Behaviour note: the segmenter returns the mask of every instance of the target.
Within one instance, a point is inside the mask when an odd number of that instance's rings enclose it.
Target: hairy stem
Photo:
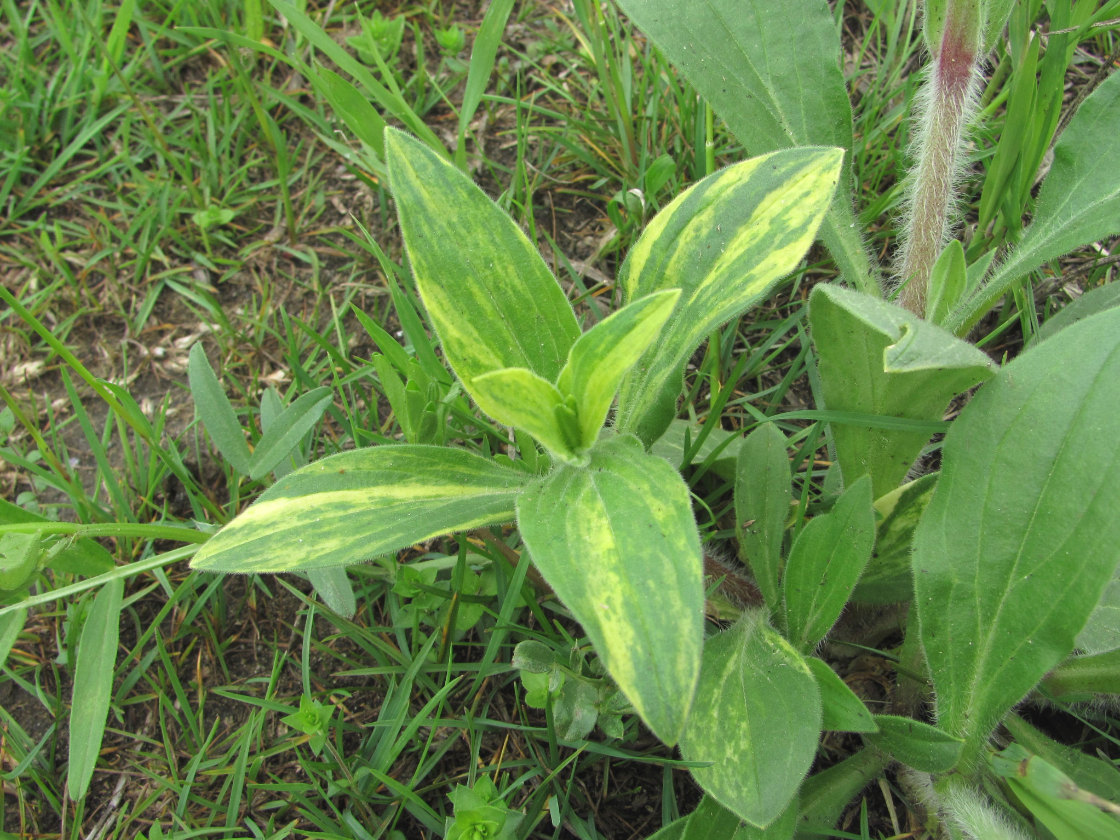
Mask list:
[[[919,93],[917,104],[918,127],[914,147],[916,166],[907,197],[907,211],[902,230],[896,273],[903,286],[899,300],[909,310],[924,318],[929,278],[933,265],[949,237],[956,203],[957,185],[961,175],[965,129],[975,109],[979,87],[980,35],[979,14],[975,0],[950,0],[938,43],[932,46],[933,62]]]

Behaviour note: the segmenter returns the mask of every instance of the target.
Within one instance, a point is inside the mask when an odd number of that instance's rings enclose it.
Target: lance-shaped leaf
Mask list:
[[[937,482],[937,473],[929,473],[904,485],[875,501],[875,509],[882,518],[877,529],[873,554],[852,595],[852,600],[857,602],[883,604],[907,601],[913,597],[913,584],[911,558],[913,534],[927,506]]]
[[[878,731],[863,736],[867,741],[904,764],[922,772],[933,773],[947,772],[955,766],[961,754],[963,741],[932,725],[906,717],[891,715],[874,715],[874,721]]]
[[[536,249],[514,222],[465,175],[429,148],[404,133],[390,128],[385,133],[386,154],[403,238],[417,286],[449,363],[473,396],[473,380],[482,373],[505,368],[525,368],[554,383],[579,333],[578,322],[563,292]]]
[[[992,375],[992,364],[988,357],[970,344],[892,304],[837,286],[821,284],[815,287],[810,298],[810,318],[813,340],[817,349],[824,402],[828,409],[924,420],[940,420],[950,398]],[[866,473],[871,476],[875,499],[896,489],[929,437],[927,433],[835,422],[832,430],[841,471],[847,485]]]
[[[871,554],[875,535],[875,523],[869,479],[865,475],[851,485],[840,498],[831,512],[814,518],[806,524],[791,548],[783,580],[783,591],[790,639],[803,652],[809,652],[821,641],[840,615]]]
[[[579,418],[580,448],[588,448],[594,443],[604,423],[622,378],[659,334],[680,296],[680,289],[670,289],[633,301],[594,326],[577,340],[571,349],[568,361],[557,380],[560,391],[575,398]]]
[[[705,643],[700,681],[681,743],[682,756],[689,761],[712,763],[692,770],[699,784],[724,805],[755,826],[766,827],[776,820],[794,797],[815,756],[822,717],[821,701],[816,681],[804,659],[780,635],[768,627],[762,611],[749,612],[734,628],[711,638]]]
[[[843,153],[838,149],[805,148],[779,152],[733,165],[693,185],[655,216],[625,259],[618,281],[627,303],[666,288],[680,288],[683,292],[659,340],[648,349],[623,381],[616,425],[622,430],[638,434],[647,444],[657,439],[673,418],[685,363],[696,347],[719,325],[739,315],[765,296],[782,277],[793,270],[812,242],[838,178]]]
[[[789,4],[783,0],[757,0],[748,4],[735,0],[619,0],[619,5],[685,75],[752,155],[791,147],[818,145],[851,149],[853,133],[852,111],[841,68],[840,44],[831,10],[825,0],[801,0],[796,7],[796,22],[791,25]],[[820,232],[847,280],[870,293],[876,290],[854,212],[851,179],[846,167],[842,185]]]
[[[523,493],[517,501],[517,523],[535,565],[583,627],[610,673],[650,729],[666,743],[675,743],[683,726],[698,675],[702,645],[703,572],[699,538],[690,505],[688,487],[668,462],[644,452],[640,442],[630,435],[601,440],[591,451],[588,468],[563,466]]]
[[[473,394],[480,407],[495,420],[527,431],[551,452],[566,462],[576,462],[580,460],[577,454],[578,433],[573,407],[565,405],[565,398],[555,385],[525,368],[514,368],[493,371],[479,376],[474,381]]]
[[[963,335],[1022,278],[1043,264],[1084,244],[1105,238],[1120,231],[1120,132],[1116,132],[1116,114],[1120,106],[1120,74],[1113,73],[1084,101],[1055,146],[1052,166],[1041,188],[1033,220],[1010,256],[995,269],[989,281],[955,309],[945,323],[947,329]]]
[[[782,543],[791,502],[791,477],[785,435],[772,423],[765,423],[745,438],[740,448],[736,464],[734,491],[736,526],[742,557],[754,573],[759,589],[773,615],[781,603],[781,578],[783,567]]]
[[[1120,459],[1120,310],[1109,310],[1069,327],[1012,360],[964,409],[944,440],[942,472],[932,499],[915,533],[913,564],[920,634],[936,692],[938,719],[943,728],[966,739],[966,760],[974,757],[1000,718],[1073,649],[1074,641],[1113,578],[1120,558],[1120,487],[1116,479]]]
[[[533,477],[465,451],[431,446],[402,445],[365,448],[330,456],[286,475],[210,540],[193,556],[192,567],[217,572],[283,572],[354,564],[454,531],[513,521],[515,497]]]
[[[822,706],[822,721],[821,728],[826,731],[861,732],[875,732],[877,727],[873,716],[864,703],[847,685],[839,675],[824,661],[815,657],[808,657],[806,661],[814,675],[821,694]]]

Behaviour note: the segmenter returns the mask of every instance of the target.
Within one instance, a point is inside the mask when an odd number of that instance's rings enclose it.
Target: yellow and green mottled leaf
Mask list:
[[[554,383],[579,332],[576,318],[563,292],[531,241],[468,177],[427,147],[400,131],[389,128],[385,135],[386,155],[404,243],[420,294],[450,365],[471,393],[474,379],[485,372],[506,368],[525,368]]]
[[[656,440],[673,418],[686,359],[713,330],[765,297],[779,280],[794,269],[813,240],[839,177],[843,154],[840,149],[805,148],[781,151],[739,163],[712,175],[687,190],[654,217],[626,259],[618,280],[627,303],[662,289],[679,288],[683,292],[659,340],[646,351],[622,383],[617,425],[621,430],[635,433],[648,443]]]
[[[581,460],[578,454],[578,436],[574,420],[565,409],[565,398],[555,385],[525,368],[513,368],[494,371],[476,377],[474,384],[474,396],[482,410],[501,423],[519,428],[529,433],[547,449],[565,462],[577,462]]]
[[[585,630],[609,672],[651,730],[666,743],[675,743],[683,727],[699,671],[703,634],[704,583],[700,542],[685,482],[667,462],[644,452],[641,443],[630,435],[602,439],[591,451],[587,468],[561,467],[540,483],[530,487],[517,499],[518,526],[535,565]]]
[[[578,339],[571,349],[568,361],[558,380],[558,386],[562,392],[575,397],[579,420],[581,448],[588,448],[594,443],[604,423],[622,378],[659,334],[680,295],[680,290],[671,289],[652,294],[628,304],[597,324]]]
[[[402,445],[366,448],[333,455],[286,475],[205,544],[192,560],[193,568],[221,572],[281,572],[355,564],[454,531],[513,521],[515,497],[533,477],[465,451],[433,446]]]
[[[699,784],[719,802],[755,826],[766,827],[780,817],[796,794],[815,757],[822,719],[822,705],[817,682],[806,661],[781,636],[767,625],[764,611],[748,612],[734,628],[709,639],[704,647],[702,670],[693,708],[681,738],[681,752],[686,761],[710,763],[692,771]]]

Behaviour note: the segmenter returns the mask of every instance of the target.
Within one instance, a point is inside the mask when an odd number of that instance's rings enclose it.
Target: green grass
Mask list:
[[[185,568],[191,547],[166,526],[211,529],[229,520],[273,480],[252,480],[229,467],[197,420],[187,381],[188,349],[201,340],[252,446],[261,441],[267,388],[285,405],[317,386],[331,389],[331,405],[275,474],[320,455],[407,436],[494,452],[522,443],[480,416],[440,369],[401,259],[390,200],[371,155],[302,71],[324,52],[264,3],[2,2],[0,75],[0,277],[14,304],[0,306],[0,480],[3,524],[39,517],[90,527],[50,539],[67,560],[34,580],[28,617],[15,609],[23,593],[0,593],[0,715],[1,831],[21,837],[441,837],[453,789],[488,774],[511,805],[527,814],[521,837],[645,838],[699,798],[678,761],[627,715],[623,738],[562,743],[554,715],[531,707],[509,661],[517,641],[540,640],[589,681],[603,678],[580,630],[535,579],[515,533],[475,534],[349,570],[357,611],[347,618],[325,607],[304,578],[211,577]],[[669,63],[607,3],[516,4],[484,90],[469,80],[471,53],[442,51],[434,33],[458,24],[471,42],[484,22],[469,4],[429,1],[361,5],[406,17],[402,49],[355,84],[396,123],[426,127],[542,245],[588,321],[609,312],[617,264],[651,216],[685,186],[743,152]],[[727,325],[694,361],[684,408],[706,434],[752,428],[763,418],[803,409],[816,385],[802,307],[810,283],[831,276],[828,263],[811,263],[747,323]],[[919,49],[915,15],[885,7],[845,15],[850,86],[858,103],[854,167],[874,250],[890,251]],[[105,573],[127,578],[108,723],[86,802],[66,798],[68,727],[78,630]],[[793,440],[802,518],[827,482],[824,423],[793,417],[780,421]],[[718,543],[732,535],[730,486],[701,460],[691,476],[704,535]],[[977,138],[976,166],[989,166],[1017,71],[1000,52]],[[307,13],[340,44],[361,29],[352,5],[311,3]],[[881,795],[871,790],[843,836],[888,836]],[[282,722],[305,696],[329,711],[322,742]],[[1086,33],[1071,63],[1113,53],[1115,31]],[[1094,721],[1090,743],[1115,746],[1116,721]],[[1082,287],[1104,282],[1111,268],[1087,261]],[[983,179],[978,178],[965,216],[980,214]],[[1005,318],[1028,335],[1039,317]],[[435,570],[419,583],[401,569]],[[1115,17],[1116,3],[1105,3],[1098,19]],[[323,67],[349,71],[329,54]],[[1043,321],[1060,299],[1041,304]]]

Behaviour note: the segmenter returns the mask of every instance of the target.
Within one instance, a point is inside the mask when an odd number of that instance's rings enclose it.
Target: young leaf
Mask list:
[[[533,477],[465,451],[431,446],[401,445],[360,449],[333,455],[290,473],[262,494],[259,499],[202,546],[191,562],[194,568],[220,572],[280,572],[351,565],[454,531],[512,521],[515,497]]]
[[[898,488],[875,502],[876,511],[884,517],[877,527],[874,552],[852,595],[852,600],[862,603],[885,604],[911,600],[913,593],[913,583],[911,563],[911,550],[914,531],[931,498],[937,482],[938,473],[929,473]]]
[[[706,0],[684,3],[674,0],[619,0],[624,11],[681,70],[747,149],[757,154],[797,146],[835,146],[850,150],[853,136],[852,112],[841,68],[840,44],[833,15],[824,0],[798,3],[795,23],[789,20],[789,5],[781,0],[765,0],[746,5],[738,0]],[[855,217],[850,177],[846,166],[842,185],[822,226],[821,235],[848,281],[868,292],[878,292]]]
[[[674,416],[685,363],[696,347],[719,325],[739,315],[765,296],[782,277],[794,269],[811,243],[840,173],[842,154],[839,149],[806,148],[783,151],[735,164],[693,185],[653,218],[626,258],[618,282],[627,303],[666,288],[680,288],[683,293],[658,341],[650,347],[623,381],[616,424],[620,430],[636,433],[648,444],[658,438]]]
[[[81,802],[87,793],[100,749],[109,710],[119,635],[120,614],[124,589],[123,578],[114,578],[107,582],[96,595],[82,628],[77,650],[69,727],[69,765],[67,773],[67,789],[69,797],[76,802]]]
[[[874,715],[877,732],[863,734],[864,739],[902,763],[922,772],[933,773],[947,772],[955,766],[961,754],[963,741],[936,727],[910,718],[891,715]]]
[[[577,451],[577,431],[574,420],[569,420],[564,411],[565,398],[554,384],[525,368],[513,368],[492,371],[476,377],[472,385],[472,394],[481,409],[497,421],[527,431],[552,453],[568,463],[580,461]]]
[[[940,324],[948,317],[949,313],[965,293],[967,285],[967,269],[963,247],[959,240],[953,239],[942,252],[933,267],[930,275],[928,293],[926,304],[925,319],[935,324]]]
[[[783,567],[782,543],[791,502],[791,477],[785,435],[772,423],[765,423],[746,437],[740,448],[736,464],[734,495],[737,533],[742,557],[752,571],[765,601],[773,615],[781,603],[781,578]]]
[[[583,468],[564,466],[526,490],[517,500],[517,522],[534,564],[583,627],[616,682],[654,734],[667,743],[675,743],[681,732],[698,675],[702,642],[703,570],[699,539],[686,485],[678,473],[663,460],[645,453],[639,441],[628,435],[601,440],[590,452],[590,466]]]
[[[1029,754],[1020,744],[1012,744],[1002,752],[992,757],[991,764],[996,773],[1005,779],[1013,794],[1042,825],[1058,840],[1107,840],[1116,836],[1120,829],[1120,805],[1103,799],[1088,791],[1082,789],[1060,770],[1038,756]]]
[[[631,302],[601,321],[580,337],[571,348],[568,361],[559,376],[557,384],[561,392],[575,398],[579,423],[579,448],[586,449],[594,443],[605,421],[619,384],[625,374],[657,337],[680,296],[680,289],[668,289]]]
[[[385,134],[388,163],[402,234],[419,292],[451,366],[471,393],[476,376],[503,368],[525,368],[554,383],[580,330],[564,293],[535,248],[520,229],[469,178],[426,146],[392,127]]]
[[[783,592],[790,640],[803,652],[811,651],[824,637],[840,615],[871,554],[874,542],[875,526],[870,480],[864,475],[852,484],[842,495],[831,512],[814,518],[803,528],[791,549],[783,580]]]
[[[195,343],[190,350],[188,365],[188,378],[192,396],[198,413],[209,435],[221,454],[237,472],[247,476],[250,471],[251,457],[242,427],[221,384],[209,363],[201,343]]]
[[[340,117],[356,138],[370,146],[379,160],[383,161],[385,156],[384,139],[385,120],[370,103],[368,96],[337,74],[325,67],[314,67],[311,80],[321,91],[336,114]]]
[[[875,732],[877,728],[874,718],[863,702],[846,684],[827,663],[815,657],[808,657],[806,661],[815,678],[821,694],[822,706],[822,730],[827,731],[856,732]]]
[[[1032,223],[1023,234],[1018,246],[1004,262],[997,267],[987,283],[955,309],[945,326],[958,334],[964,334],[1020,279],[1048,261],[1087,243],[1102,239],[1120,231],[1120,134],[1116,131],[1115,116],[1120,106],[1120,74],[1112,73],[1083,103],[1055,145],[1053,163],[1040,191]]]
[[[705,644],[700,679],[692,709],[681,739],[681,755],[690,762],[711,762],[711,766],[692,768],[697,782],[719,802],[756,827],[767,827],[785,812],[812,763],[819,738],[822,709],[816,681],[804,659],[777,633],[768,627],[761,611],[749,612],[734,628],[709,639]]]
[[[1115,574],[1120,557],[1120,485],[1114,480],[1120,465],[1120,341],[1120,310],[1109,310],[1074,325],[1022,353],[981,390],[953,424],[944,442],[942,471],[935,493],[915,534],[913,566],[921,636],[936,692],[939,725],[967,741],[966,758],[973,758],[1000,718],[1073,649],[1074,641]]]
[[[813,341],[817,349],[824,402],[828,409],[924,420],[940,420],[950,398],[992,375],[990,359],[973,346],[889,303],[835,285],[821,284],[815,287],[810,298],[810,319]],[[927,433],[836,423],[832,429],[841,471],[847,485],[866,473],[871,476],[874,499],[896,489],[929,437]]]
[[[320,387],[300,396],[268,425],[250,459],[250,478],[259,479],[271,472],[285,459],[318,421],[332,400],[330,388]]]

